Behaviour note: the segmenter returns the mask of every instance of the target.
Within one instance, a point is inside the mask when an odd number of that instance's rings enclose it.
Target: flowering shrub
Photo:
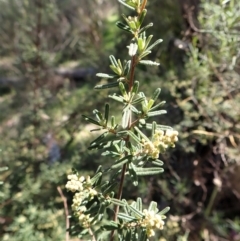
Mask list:
[[[167,206],[163,211],[159,211],[155,202],[151,202],[148,209],[143,209],[141,197],[130,203],[122,198],[125,177],[130,177],[133,185],[138,186],[138,176],[156,175],[164,171],[162,167],[163,163],[159,158],[159,154],[165,152],[168,147],[174,147],[175,143],[178,139],[178,132],[173,130],[170,126],[159,125],[154,121],[148,123],[149,118],[161,115],[167,112],[159,109],[165,102],[157,102],[161,91],[158,87],[151,97],[147,98],[144,93],[139,91],[140,82],[135,79],[135,71],[138,64],[157,66],[160,64],[149,60],[145,60],[145,57],[151,53],[153,47],[162,42],[161,38],[151,43],[153,36],[146,36],[146,30],[152,26],[152,23],[143,26],[143,22],[147,12],[146,8],[147,0],[119,0],[119,2],[130,9],[134,12],[134,16],[128,16],[123,15],[124,22],[116,22],[118,27],[132,36],[128,49],[129,59],[122,61],[111,55],[109,58],[111,63],[110,66],[112,73],[100,73],[96,75],[106,81],[94,87],[98,90],[109,88],[115,88],[120,91],[109,96],[110,99],[119,103],[122,105],[122,117],[120,123],[116,123],[116,119],[114,115],[110,115],[110,105],[106,103],[104,112],[95,109],[93,113],[95,117],[85,116],[84,114],[83,118],[97,127],[91,131],[101,131],[101,133],[95,140],[90,143],[89,149],[96,149],[103,150],[102,156],[110,156],[113,161],[112,165],[109,167],[100,166],[92,178],[81,176],[76,172],[68,176],[69,181],[67,182],[66,187],[69,191],[74,192],[72,208],[77,223],[83,229],[79,229],[79,236],[90,235],[92,240],[99,240],[103,237],[102,231],[107,231],[108,240],[113,240],[118,236],[119,240],[137,240],[144,241],[155,235],[155,230],[162,230],[164,225],[165,213],[170,209]],[[109,180],[104,180],[107,173],[111,175]],[[147,137],[151,131],[150,137]],[[118,186],[117,194],[115,193]]]

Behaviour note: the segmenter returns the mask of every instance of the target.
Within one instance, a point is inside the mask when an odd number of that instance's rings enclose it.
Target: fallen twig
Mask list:
[[[63,194],[62,190],[60,186],[58,186],[57,189],[63,201],[65,214],[66,220],[65,218],[66,222],[66,233],[65,240],[68,241],[69,241],[69,231],[68,231],[70,226],[69,217],[68,219],[69,215],[67,201],[66,197]]]

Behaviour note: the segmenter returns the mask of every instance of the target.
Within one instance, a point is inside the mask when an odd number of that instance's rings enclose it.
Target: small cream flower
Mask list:
[[[155,236],[155,231],[152,229],[147,229],[147,235],[148,237],[152,237]]]
[[[89,195],[92,197],[98,194],[99,193],[95,190],[91,188],[90,190],[89,188]]]
[[[169,130],[167,130],[164,136],[164,131],[160,130],[156,130],[152,138],[152,141],[148,141],[144,139],[142,141],[142,153],[143,153],[149,156],[154,159],[156,159],[158,158],[160,153],[164,152],[169,146],[174,147],[174,143],[178,140],[178,136],[177,138],[178,133],[177,131]]]
[[[69,175],[68,176],[69,181],[67,182],[66,187],[67,189],[73,192],[80,191],[84,190],[83,189],[83,183],[85,179],[82,175],[80,178],[75,174],[71,174]]]
[[[78,219],[79,220],[79,224],[83,227],[88,228],[90,224],[93,220],[93,217],[90,217],[90,214],[84,214],[87,210],[86,205],[85,207],[86,200],[88,201],[93,199],[98,193],[96,190],[92,188],[92,184],[90,176],[85,177],[83,176],[79,177],[75,174],[71,174],[69,175],[68,176],[68,180],[69,180],[66,185],[67,189],[73,192],[76,192],[73,198],[72,208],[75,215]]]
[[[73,198],[73,201],[72,208],[77,210],[78,208],[81,204],[84,198],[83,193],[81,192],[77,193],[76,193]]]
[[[146,210],[143,210],[144,215],[145,215],[143,219],[139,222],[142,227],[146,228],[146,232],[148,237],[151,237],[155,235],[154,229],[158,229],[162,230],[164,225],[164,221],[163,221],[161,216],[157,214],[153,211],[151,211],[144,209]]]

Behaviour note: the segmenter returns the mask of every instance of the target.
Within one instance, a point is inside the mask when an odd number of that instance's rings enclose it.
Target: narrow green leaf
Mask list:
[[[149,28],[153,26],[153,23],[150,23],[148,24],[139,30],[139,33],[141,33],[145,31]]]
[[[167,112],[166,110],[161,110],[157,111],[149,112],[147,113],[148,117],[156,116],[164,114],[168,113]]]
[[[113,192],[116,187],[117,187],[118,183],[116,182],[111,182],[110,185],[107,186],[103,191],[103,195],[109,194],[112,190]]]
[[[99,204],[96,202],[90,203],[91,201],[87,203],[87,209],[85,213],[88,214],[92,215],[96,215],[96,212],[97,214],[100,208]]]
[[[121,15],[126,22],[127,23],[129,23],[130,20],[128,18],[125,14],[121,14]]]
[[[135,208],[136,208],[136,201],[132,201],[130,205],[131,206]]]
[[[99,180],[102,176],[102,172],[98,172],[95,176],[91,178],[91,183],[94,184],[99,181]]]
[[[116,124],[115,123],[115,117],[113,116],[111,116],[111,127],[114,128]]]
[[[108,186],[109,182],[110,181],[105,181],[105,182],[101,184],[101,191],[103,192],[104,189]]]
[[[123,30],[131,33],[131,30],[129,26],[119,21],[116,23],[116,25],[117,27]]]
[[[140,36],[145,42],[146,40],[146,33],[145,32],[141,32],[143,33],[139,34],[139,38]]]
[[[95,181],[95,186],[99,186],[101,184],[102,180],[102,175],[101,175],[98,180]],[[96,175],[99,173],[103,174],[102,173],[102,170],[101,172],[102,168],[101,167],[103,166],[99,166],[97,170]]]
[[[121,0],[118,0],[118,2],[119,2],[123,5],[134,11],[135,11],[135,8],[131,6],[125,2]]]
[[[103,119],[102,113],[100,112],[96,109],[94,109],[93,112],[94,115],[95,113],[96,118],[100,121],[104,120]]]
[[[138,138],[139,137],[135,135],[132,131],[128,131],[129,136],[139,144],[140,144],[141,140]]]
[[[141,113],[135,106],[131,105],[129,105],[132,112],[136,113],[137,114]]]
[[[128,229],[124,238],[124,241],[132,241],[133,240],[132,237],[132,230],[130,229]]]
[[[118,64],[118,65],[121,69],[122,71],[123,69],[123,67],[120,59],[117,60]]]
[[[124,76],[127,76],[130,70],[131,62],[131,60],[127,61],[126,60],[124,67],[124,72],[123,70],[124,74],[123,72]]]
[[[157,207],[157,203],[153,201],[152,200],[149,206],[148,210],[151,211],[157,212],[158,211]]]
[[[116,80],[119,82],[125,82],[126,78],[127,77],[120,77]]]
[[[123,137],[128,135],[128,130],[121,130],[117,132],[117,136],[119,137]],[[121,145],[121,148],[124,148],[124,145]]]
[[[139,59],[141,59],[147,56],[147,55],[151,53],[151,51],[146,51],[146,50],[140,54]]]
[[[138,27],[137,26],[136,22],[134,21],[128,20],[127,22],[129,26],[132,31],[136,31]]]
[[[96,89],[105,89],[109,88],[118,87],[119,86],[119,82],[114,82],[112,83],[105,84],[99,85],[97,85],[93,88]]]
[[[134,105],[140,103],[144,100],[145,100],[145,97],[139,97],[137,98],[132,101],[132,105]]]
[[[158,98],[161,92],[161,90],[162,89],[158,88],[154,91],[152,98],[154,101],[155,102]]]
[[[111,98],[119,102],[123,103],[124,101],[124,99],[120,96],[113,95],[109,95],[109,98]]]
[[[139,81],[134,81],[133,87],[131,93],[132,91],[133,96],[134,95],[138,92],[139,86]]]
[[[147,13],[147,10],[145,9],[144,8],[139,17],[139,22],[140,26],[141,26],[145,17]]]
[[[96,143],[92,144],[92,145],[88,147],[88,150],[99,149],[103,149],[105,147],[106,143]]]
[[[141,118],[140,120],[139,118],[139,122],[140,124],[145,126],[146,124],[146,120]]]
[[[121,170],[117,170],[113,171],[112,170],[110,167],[109,170],[111,172],[111,176],[110,176],[109,180],[114,181],[118,183],[119,183],[119,178],[118,180],[119,175],[121,172]]]
[[[96,175],[98,172],[102,172],[102,167],[103,166],[99,165],[96,171]]]
[[[91,145],[89,146],[100,143],[108,134],[108,132],[105,132],[99,136],[89,144]]]
[[[126,163],[130,162],[132,157],[132,155],[128,155],[116,161],[115,164],[114,163],[111,167],[112,169],[116,169],[120,167]]]
[[[135,171],[135,165],[131,162],[129,165],[129,173],[131,178],[132,178],[134,186],[137,186],[138,184],[138,177]]]
[[[150,142],[149,138],[137,127],[135,126],[134,128],[141,137],[145,140],[149,142]]]
[[[119,88],[123,97],[126,97],[127,95],[127,94],[124,84],[121,82],[119,82]]]
[[[139,92],[138,95],[141,97],[145,97],[146,98],[144,93],[143,92]]]
[[[156,131],[156,122],[154,120],[152,123],[152,137],[153,137]]]
[[[128,205],[128,209],[132,212],[130,213],[133,214],[137,219],[138,217],[138,219],[143,217],[144,216],[143,213],[138,210],[134,207],[130,205],[129,207]]]
[[[149,239],[147,237],[146,231],[142,229],[140,229],[140,233],[139,236],[138,241],[149,241]]]
[[[126,147],[126,142],[123,140],[122,139],[119,146],[121,151],[122,152],[123,152],[125,145]]]
[[[131,153],[131,154],[136,150],[135,145],[133,145],[130,141],[128,146],[129,148],[129,153]]]
[[[107,102],[105,105],[105,113],[104,116],[106,125],[108,123],[109,113],[109,105]]]
[[[136,206],[137,210],[140,210],[138,211],[142,212],[142,199],[139,197],[138,197],[136,202]]]
[[[129,215],[130,216],[128,208],[128,205],[127,205],[123,207],[125,214]],[[126,203],[126,200],[125,199],[122,199],[122,201],[125,200]]]
[[[138,49],[140,53],[144,50],[145,46],[145,44],[144,40],[140,37],[138,39]]]
[[[121,75],[122,71],[121,70],[118,66],[110,65],[110,67],[114,73],[115,72],[117,75]]]
[[[153,66],[159,66],[160,64],[160,63],[149,60],[140,60],[139,63],[141,64]],[[143,58],[142,56],[141,58]]]
[[[118,229],[118,223],[117,223],[113,221],[108,221],[107,224],[102,225],[101,228],[104,230],[110,231]]]
[[[161,125],[157,124],[157,129],[162,130],[172,130],[173,128],[169,126]],[[147,122],[146,127],[147,129],[151,129],[152,128],[152,124],[148,123]]]
[[[95,221],[101,221],[103,219],[104,215],[104,213],[103,213],[105,209],[104,205],[103,207],[102,205],[99,210],[99,212],[96,216],[97,220]]]
[[[99,77],[104,78],[111,79],[117,76],[103,73],[97,73],[96,76]]]
[[[132,111],[131,110],[128,105],[125,109],[124,107],[122,119],[122,126],[125,130],[127,128],[130,122],[131,118]]]
[[[114,146],[116,149],[118,155],[121,155],[118,153],[122,152],[120,150],[120,146],[119,148],[118,144],[114,144]]]
[[[116,157],[121,155],[117,152],[109,151],[105,151],[107,152],[104,152],[100,155],[105,156],[109,156]]]
[[[127,204],[126,201],[118,200],[120,199],[111,198],[111,202],[116,205],[124,207],[128,205]]]
[[[99,122],[91,118],[84,115],[82,115],[85,120],[99,126],[102,126]]]
[[[155,100],[151,99],[148,101],[147,108],[149,110],[150,110],[154,103],[154,101]]]
[[[130,155],[131,151],[130,153],[130,149],[125,146],[124,146],[123,150],[126,151],[124,152]]]
[[[146,41],[145,47],[146,45],[146,48],[149,44],[153,36],[154,35],[149,35]]]
[[[163,215],[167,213],[170,209],[170,207],[167,207],[165,208],[157,214],[162,215]]]
[[[156,167],[153,167],[149,168],[135,168],[135,171],[138,176],[141,176],[154,175],[164,172],[164,169],[162,168]]]
[[[124,213],[119,213],[118,216],[118,218],[124,220],[128,222],[133,221],[137,218],[128,215]]]
[[[164,40],[161,39],[156,40],[151,46],[149,46],[146,50],[148,51],[152,49],[154,47],[159,44]]]
[[[152,164],[159,166],[163,166],[164,163],[160,160],[156,159],[152,161]]]
[[[111,55],[109,56],[110,62],[111,62],[113,66],[117,67],[118,65],[118,63],[116,59],[113,55]]]

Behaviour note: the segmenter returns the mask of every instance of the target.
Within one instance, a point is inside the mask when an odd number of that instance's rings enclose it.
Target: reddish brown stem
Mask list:
[[[122,170],[120,184],[117,196],[117,199],[120,200],[122,196],[123,187],[125,175],[126,170],[127,166],[127,164],[124,164]],[[115,206],[114,215],[114,219],[115,223],[117,221],[117,217],[119,210],[119,205],[117,205]],[[111,241],[113,241],[114,235],[114,229],[111,233]]]
[[[124,164],[122,170],[120,184],[118,193],[117,198],[117,199],[121,199],[122,196],[123,186],[125,175],[127,164]],[[117,214],[119,210],[119,206],[116,206],[115,217],[114,216],[114,221],[118,220],[117,219],[117,217],[116,213]]]
[[[133,85],[134,79],[134,75],[136,63],[136,56],[135,54],[132,58],[130,72],[129,87],[129,93],[131,90]]]
[[[134,75],[136,63],[136,56],[135,54],[132,58],[130,70],[129,88],[129,93],[131,90],[133,85],[134,79]],[[122,196],[123,187],[125,175],[127,167],[127,164],[124,164],[122,168],[120,183],[117,196],[117,199],[120,200]],[[114,215],[114,220],[116,223],[119,210],[119,205],[117,205],[115,206]],[[114,237],[114,229],[111,233],[111,236],[110,241],[113,241]],[[128,129],[132,128],[131,127],[131,121],[129,121],[128,125]],[[129,138],[126,138],[126,146],[129,141]]]
[[[145,9],[147,2],[147,0],[143,0],[143,2],[141,6],[139,14],[141,14],[144,9]]]

